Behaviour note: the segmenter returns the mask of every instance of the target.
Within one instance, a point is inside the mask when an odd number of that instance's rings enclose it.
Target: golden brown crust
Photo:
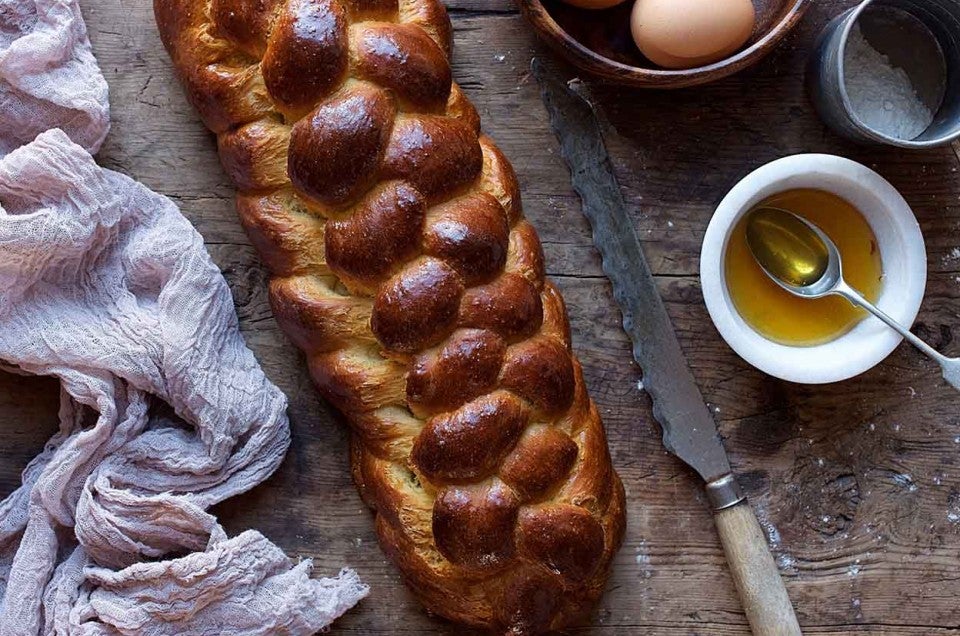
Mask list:
[[[311,374],[323,394],[348,417],[354,429],[351,464],[362,498],[375,510],[381,544],[429,610],[457,621],[519,635],[558,629],[581,618],[599,597],[624,528],[624,489],[612,468],[600,417],[585,391],[581,368],[570,352],[569,325],[561,296],[544,278],[543,254],[535,231],[523,217],[518,183],[509,162],[489,139],[480,135],[478,113],[450,78],[450,24],[439,0],[154,0],[159,30],[189,97],[218,139],[222,164],[239,189],[238,209],[244,226],[272,274],[270,298],[279,325],[306,354]]]

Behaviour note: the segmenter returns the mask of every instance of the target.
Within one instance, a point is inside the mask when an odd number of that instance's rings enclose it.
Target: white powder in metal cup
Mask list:
[[[934,114],[918,95],[908,75],[902,68],[894,67],[887,56],[874,49],[864,37],[859,24],[854,27],[846,44],[844,59],[845,86],[855,114],[863,125],[889,137],[906,140],[914,139],[925,131],[933,121]]]

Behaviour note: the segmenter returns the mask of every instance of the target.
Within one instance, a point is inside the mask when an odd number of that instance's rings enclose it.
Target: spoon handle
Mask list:
[[[887,314],[864,298],[855,290],[844,282],[835,288],[834,293],[842,296],[854,305],[862,308],[874,315],[900,334],[909,342],[922,352],[937,362],[941,367],[944,379],[955,388],[960,389],[960,359],[954,359],[948,358],[937,351]]]

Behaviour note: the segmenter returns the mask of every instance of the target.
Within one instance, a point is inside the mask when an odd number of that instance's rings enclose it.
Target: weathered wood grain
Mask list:
[[[944,350],[960,354],[951,329],[960,322],[960,159],[951,149],[915,154],[859,148],[837,140],[821,126],[801,90],[803,63],[820,27],[851,0],[821,0],[779,52],[753,70],[710,86],[668,93],[646,92],[596,84],[592,88],[617,132],[609,140],[616,168],[692,369],[716,413],[732,459],[775,546],[779,564],[806,634],[928,635],[958,631],[960,586],[960,400],[939,381],[935,366],[903,346],[878,368],[848,383],[806,388],[773,380],[750,369],[719,339],[704,308],[696,276],[700,241],[715,205],[738,178],[766,161],[795,152],[834,152],[870,164],[899,187],[916,211],[928,243],[931,277],[916,331]],[[523,185],[525,206],[543,238],[550,274],[565,292],[576,346],[590,389],[606,422],[613,458],[624,480],[630,501],[627,538],[605,597],[591,624],[574,634],[746,635],[747,627],[699,483],[663,449],[615,307],[528,69],[532,55],[546,55],[507,0],[450,0],[456,35],[456,75],[477,104],[488,130],[514,162]],[[349,478],[346,427],[314,392],[299,355],[277,330],[266,301],[263,270],[234,216],[231,188],[216,159],[215,143],[186,103],[157,37],[148,2],[87,0],[82,4],[97,54],[111,87],[114,128],[99,160],[174,198],[204,237],[233,290],[245,336],[268,374],[290,397],[294,445],[281,470],[267,484],[217,510],[232,533],[256,526],[294,555],[314,557],[321,574],[352,564],[373,587],[373,595],[336,625],[343,634],[465,633],[423,613],[377,547],[370,519]],[[54,381],[0,374],[0,496],[15,488],[18,474],[55,428],[58,391]]]

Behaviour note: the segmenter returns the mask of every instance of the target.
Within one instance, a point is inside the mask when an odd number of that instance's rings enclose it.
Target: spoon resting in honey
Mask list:
[[[795,296],[811,299],[832,295],[840,296],[877,317],[941,366],[944,379],[955,388],[960,389],[960,358],[949,358],[941,354],[866,299],[857,291],[846,283],[843,277],[841,256],[835,244],[820,228],[801,217],[783,209],[761,205],[750,212],[747,219],[746,237],[749,248],[761,268],[776,284]]]

